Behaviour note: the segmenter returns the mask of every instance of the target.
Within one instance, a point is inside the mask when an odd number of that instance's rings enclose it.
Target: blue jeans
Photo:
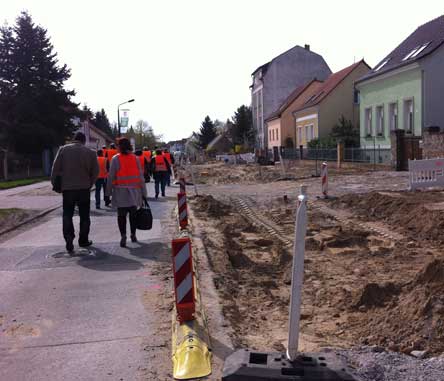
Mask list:
[[[108,202],[107,198],[105,195],[106,183],[106,179],[104,178],[99,178],[96,180],[95,187],[95,197],[96,207],[100,207],[100,202],[101,190],[103,189],[104,198],[106,205]]]
[[[155,181],[155,194],[157,198],[159,194],[159,185],[163,197],[164,195],[165,197],[165,189],[167,181],[167,172],[155,172],[153,176]]]

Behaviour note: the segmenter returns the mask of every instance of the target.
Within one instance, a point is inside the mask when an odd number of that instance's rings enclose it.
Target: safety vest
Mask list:
[[[165,161],[165,157],[162,155],[156,155],[155,160],[155,172],[164,172],[168,171],[167,165],[166,165]]]
[[[118,153],[117,149],[113,149],[111,148],[107,150],[107,156],[108,154],[107,158],[110,162],[114,156]]]
[[[103,156],[103,157],[107,158],[107,154],[108,150],[106,148],[102,148]]]
[[[141,174],[139,168],[137,164],[137,156],[132,153],[123,155],[118,153],[119,166],[119,170],[117,171],[115,180],[113,182],[114,185],[121,188],[141,188],[142,185],[141,180]]]
[[[146,159],[148,162],[148,164],[151,160],[152,155],[151,151],[143,151],[143,155]]]
[[[164,155],[164,156],[167,160],[170,165],[172,164],[171,158],[171,154],[168,152],[162,154]]]
[[[99,168],[99,173],[98,178],[103,179],[107,177],[108,175],[108,173],[106,163],[107,165],[107,159],[104,157],[98,157],[97,160],[98,160]]]
[[[145,158],[142,154],[141,156],[137,156],[140,162],[142,173],[146,172],[145,171]]]

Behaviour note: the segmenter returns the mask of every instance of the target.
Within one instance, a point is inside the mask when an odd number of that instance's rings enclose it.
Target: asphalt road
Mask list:
[[[140,243],[129,243],[127,248],[120,248],[115,210],[92,211],[92,225],[90,238],[95,242],[90,250],[77,250],[77,257],[71,257],[66,254],[61,231],[61,209],[56,210],[40,223],[24,229],[0,243],[0,380],[16,381],[20,380],[171,380],[170,339],[171,320],[165,295],[169,294],[170,284],[170,257],[169,246],[176,224],[172,216],[174,197],[150,202],[155,219],[153,229],[148,232],[138,232]],[[168,189],[171,196],[176,193],[176,189]]]

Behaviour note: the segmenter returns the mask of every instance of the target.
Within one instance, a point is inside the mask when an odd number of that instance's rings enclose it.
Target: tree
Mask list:
[[[209,116],[207,115],[201,125],[199,135],[198,133],[200,147],[204,149],[206,149],[209,143],[217,136],[216,129],[213,122]]]
[[[242,105],[236,111],[233,117],[232,116],[233,123],[230,134],[234,144],[239,145],[243,145],[250,146],[254,145],[254,132],[252,120],[252,112],[250,107]]]
[[[359,129],[354,127],[352,122],[350,120],[346,120],[343,114],[339,119],[337,124],[333,127],[330,136],[336,140],[340,140],[344,143],[346,147],[355,147],[359,146]]]
[[[151,127],[147,121],[141,119],[137,121],[134,130],[134,136],[137,148],[149,147],[147,148],[152,149],[156,146],[162,145],[160,142],[162,138],[162,135],[156,135],[153,130],[152,125]]]
[[[111,136],[113,136],[113,131],[110,124],[109,120],[104,109],[102,107],[101,111],[97,111],[94,116],[92,120],[96,127],[100,129],[102,131]]]
[[[64,84],[70,77],[70,71],[66,65],[60,66],[55,52],[45,29],[33,23],[31,16],[27,12],[23,12],[17,17],[15,27],[4,26],[1,30],[0,47],[0,101],[0,112],[3,128],[2,142],[7,148],[22,153],[39,153],[44,149],[63,144],[67,137],[71,136],[75,127],[72,122],[73,116],[79,116],[76,105],[71,101],[71,97],[75,95],[74,91],[65,89]]]

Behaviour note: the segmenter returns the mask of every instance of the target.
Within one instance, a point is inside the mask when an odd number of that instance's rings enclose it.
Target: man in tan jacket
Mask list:
[[[89,240],[90,221],[90,197],[91,189],[94,184],[99,173],[99,168],[95,151],[85,147],[86,138],[83,133],[77,132],[74,138],[74,142],[61,147],[58,152],[55,159],[52,170],[51,179],[54,188],[59,188],[63,195],[63,233],[66,243],[66,248],[69,253],[72,253],[74,249],[73,243],[75,236],[73,221],[74,209],[77,204],[79,210],[80,222],[79,238],[78,242],[80,247],[86,247],[91,245],[92,241]]]

